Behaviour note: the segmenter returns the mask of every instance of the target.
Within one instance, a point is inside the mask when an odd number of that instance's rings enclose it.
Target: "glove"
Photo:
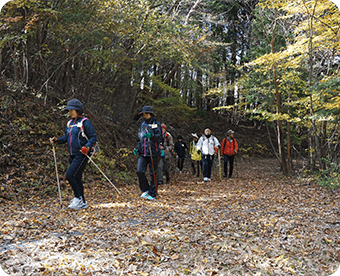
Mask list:
[[[143,138],[150,138],[151,137],[151,133],[145,133],[144,135],[143,133]]]
[[[89,148],[84,146],[84,147],[81,148],[81,152],[85,155],[87,155],[87,154],[89,150]]]
[[[133,153],[136,157],[137,155],[139,150],[140,149],[136,148],[133,150]]]
[[[200,154],[201,152],[201,150],[197,150],[197,153]]]
[[[50,143],[53,144],[58,142],[56,137],[52,137],[54,138],[50,138]]]

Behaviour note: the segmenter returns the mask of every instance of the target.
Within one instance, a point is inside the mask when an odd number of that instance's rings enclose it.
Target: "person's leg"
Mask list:
[[[137,174],[139,181],[140,191],[141,189],[142,193],[150,191],[149,190],[149,186],[148,181],[145,174],[147,165],[150,161],[150,157],[146,157],[140,156],[138,160],[137,167]]]
[[[181,159],[178,155],[177,158],[177,167],[179,171],[180,169],[180,161]]]
[[[229,165],[230,163],[229,177],[232,177],[233,170],[234,158],[234,154],[233,156],[229,156]]]
[[[79,165],[78,169],[75,174],[75,178],[77,179],[78,183],[79,190],[82,197],[84,203],[86,202],[85,200],[84,191],[84,187],[82,182],[82,178],[83,172],[86,166],[88,160],[85,155],[77,155],[76,159],[79,160]]]
[[[195,161],[197,166],[197,175],[195,176],[199,177],[200,175],[201,161]]]
[[[160,157],[160,160],[158,166],[157,181],[158,184],[163,184],[163,174],[165,167],[165,159],[164,157]]]
[[[208,167],[208,156],[206,155],[202,155],[202,171],[203,175],[205,178],[208,177],[209,174],[208,173],[209,168]]]
[[[179,168],[181,172],[183,171],[184,159],[185,158],[180,158],[180,167]]]
[[[226,155],[224,155],[224,177],[227,177],[228,175],[228,156]]]
[[[157,181],[157,177],[156,172],[157,172],[158,156],[156,155],[154,156],[152,156],[152,162],[150,161],[149,165],[150,175],[151,181],[150,179],[149,193],[152,197],[156,197],[157,193],[156,188],[155,177]],[[154,174],[155,172],[155,176]]]
[[[170,181],[170,159],[164,159],[164,171],[166,178],[166,183],[168,184]]]
[[[191,160],[191,163],[193,171],[193,175],[197,174],[196,173],[195,164],[196,160],[195,162],[192,158]]]
[[[210,179],[211,178],[211,174],[212,168],[214,157],[213,155],[209,155],[208,158],[209,156],[208,163],[208,176],[206,176]]]
[[[73,155],[75,156],[70,156],[70,165],[66,173],[66,178],[69,182],[72,188],[74,193],[74,197],[78,198],[83,197],[83,200],[85,203],[84,198],[84,190],[83,185],[81,180],[83,171],[84,171],[86,164],[85,155]]]

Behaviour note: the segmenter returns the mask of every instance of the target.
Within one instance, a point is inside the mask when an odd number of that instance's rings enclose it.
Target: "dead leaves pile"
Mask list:
[[[309,186],[292,179],[282,177],[277,169],[273,167],[273,160],[244,160],[237,165],[238,177],[220,181],[215,170],[212,183],[205,184],[192,177],[187,166],[187,174],[175,174],[170,185],[160,185],[158,200],[149,202],[140,198],[140,192],[137,184],[119,188],[124,195],[120,196],[104,182],[87,184],[86,192],[89,209],[79,211],[59,210],[57,194],[52,199],[30,195],[26,202],[0,203],[0,215],[2,223],[0,227],[0,262],[3,269],[11,275],[207,275],[330,275],[338,269],[340,261],[339,254],[339,191],[328,191],[316,186]],[[63,191],[63,200],[65,205],[69,203],[72,194],[68,191]]]

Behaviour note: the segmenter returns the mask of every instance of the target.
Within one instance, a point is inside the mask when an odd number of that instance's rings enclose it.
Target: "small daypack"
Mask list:
[[[88,119],[87,117],[83,117],[82,120],[75,125],[72,125],[78,127],[79,127],[82,135],[87,140],[89,140],[85,133],[83,123],[85,120],[89,120]],[[93,157],[96,154],[100,152],[100,150],[97,140],[96,142],[93,146],[91,150],[91,156],[89,157]],[[68,126],[69,128],[72,121],[72,120],[69,120],[67,124],[67,128]]]

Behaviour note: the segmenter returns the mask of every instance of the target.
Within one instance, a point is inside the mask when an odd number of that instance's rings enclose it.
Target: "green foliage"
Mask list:
[[[323,161],[327,164],[326,165],[327,168],[316,173],[315,173],[314,177],[319,185],[327,189],[329,189],[340,188],[340,165],[328,159],[324,158],[323,157]]]

